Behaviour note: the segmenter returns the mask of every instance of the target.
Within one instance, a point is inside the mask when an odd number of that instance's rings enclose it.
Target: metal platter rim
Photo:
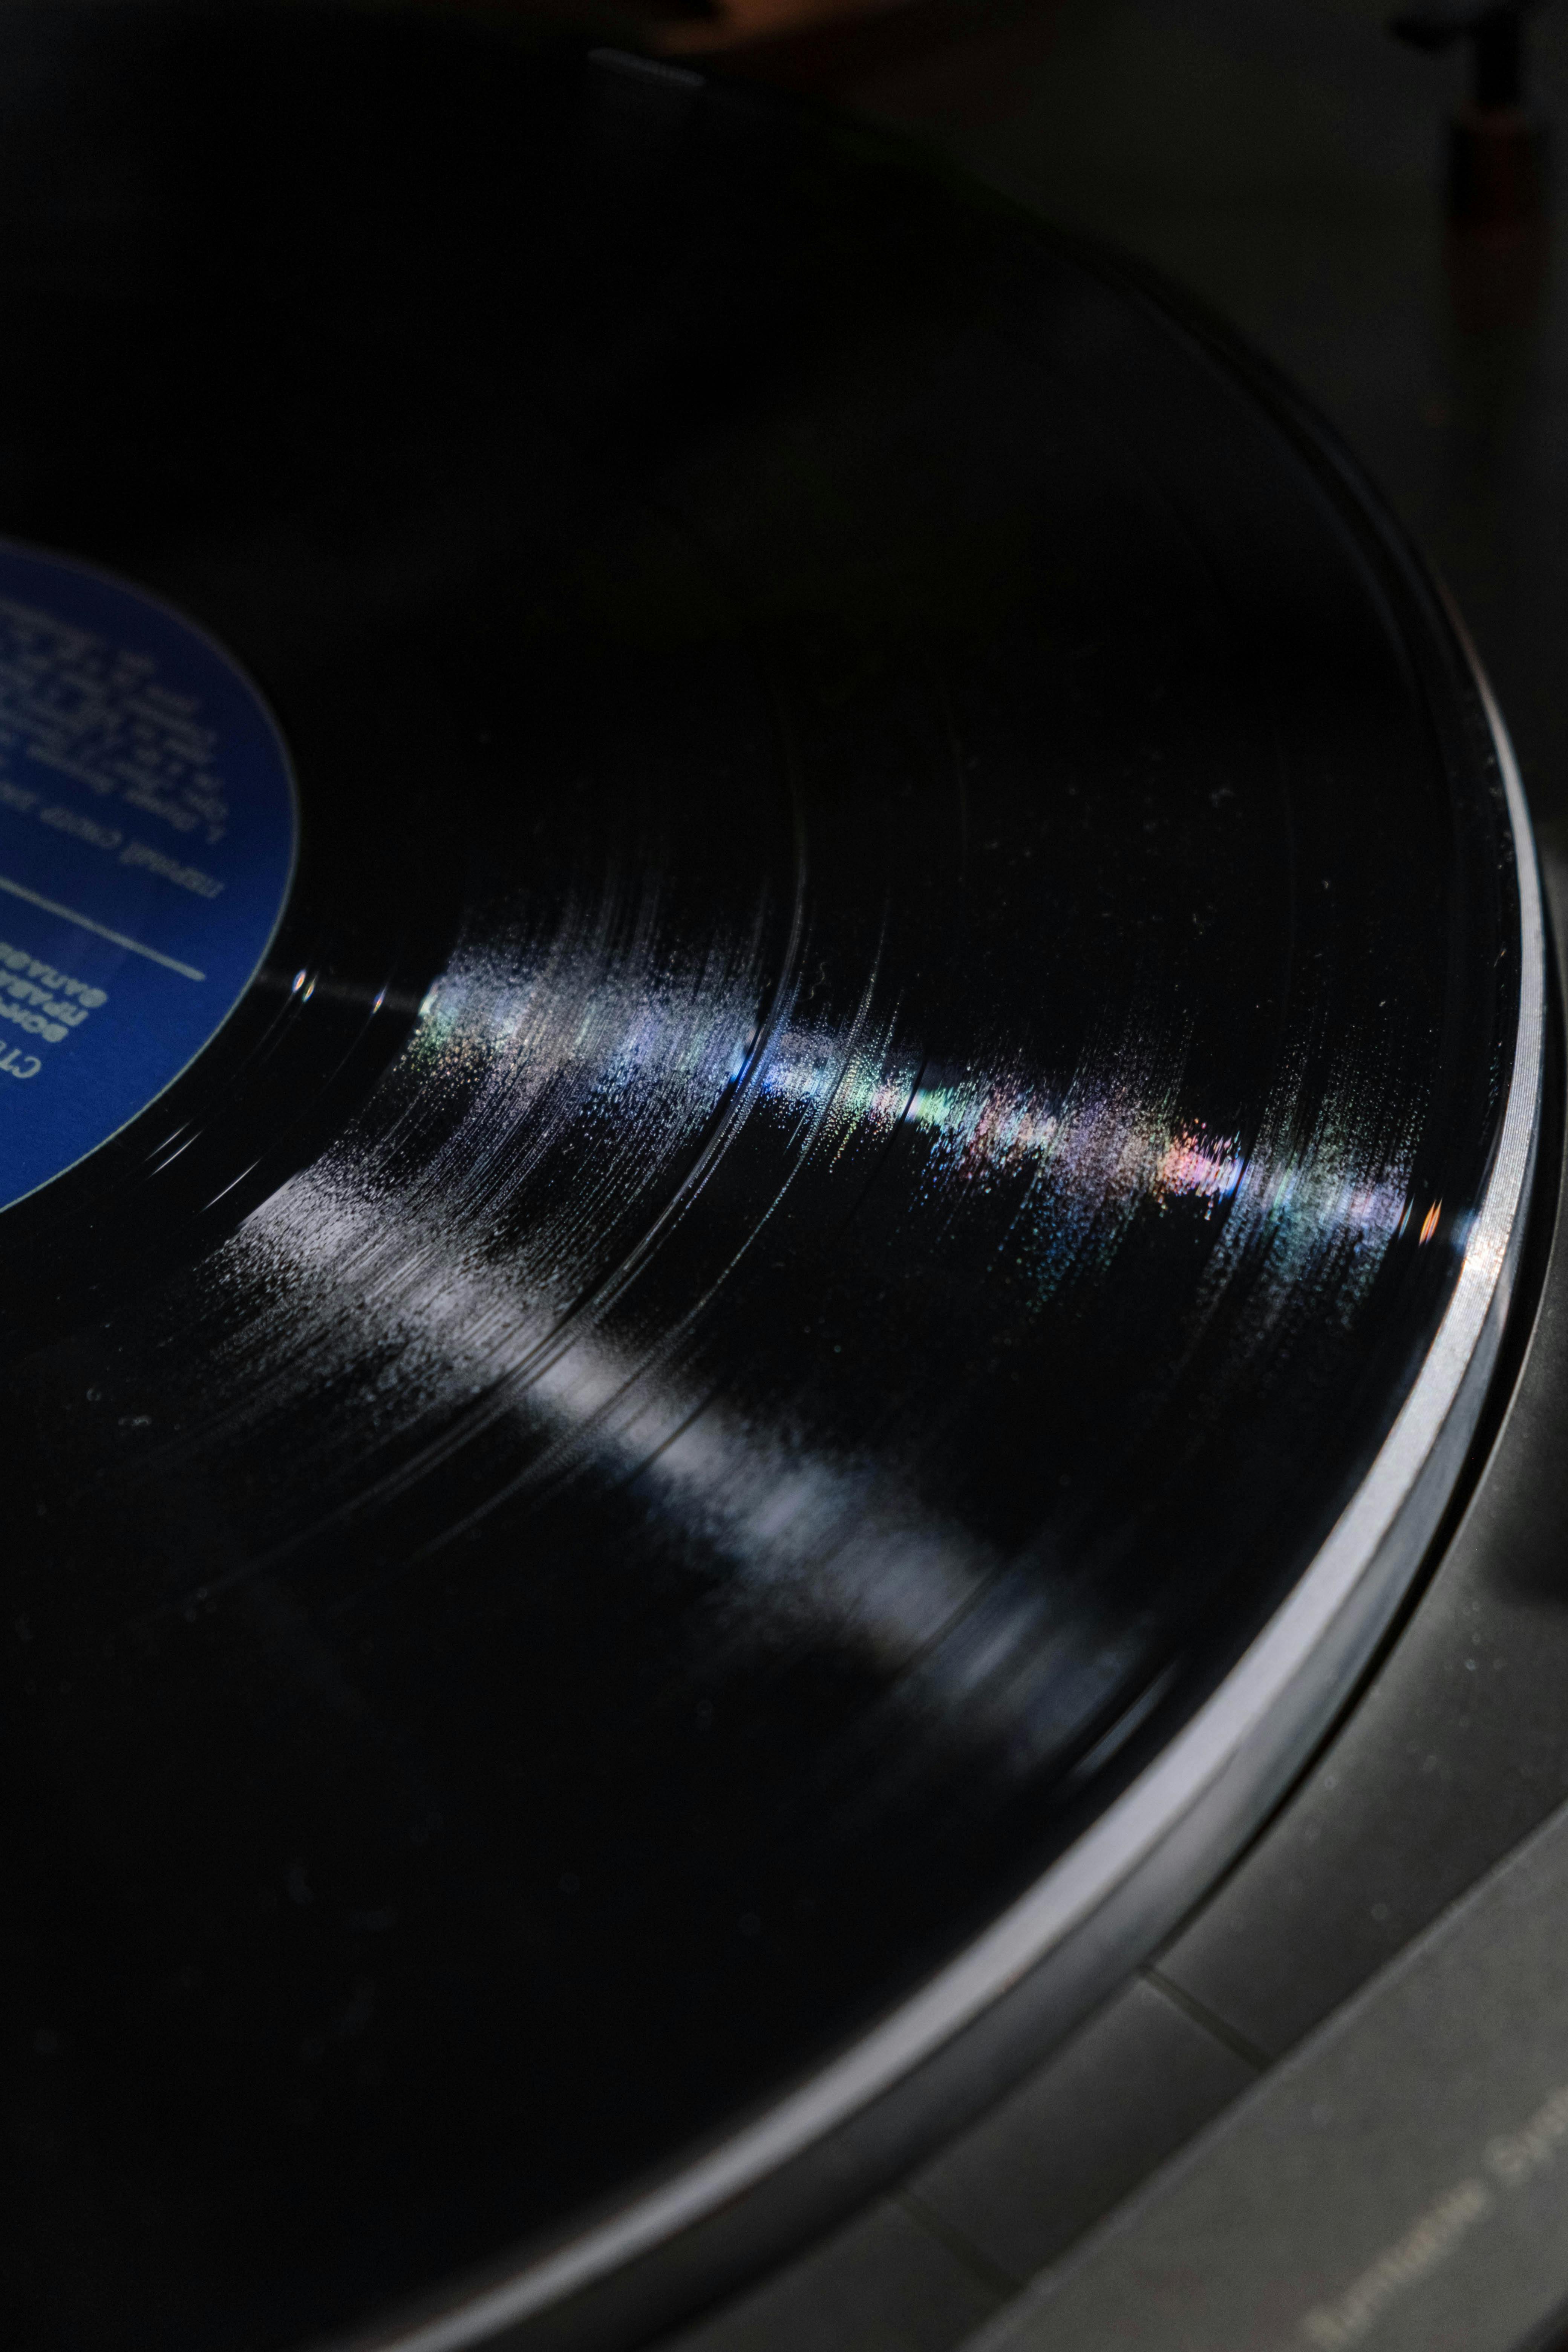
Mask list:
[[[1362,1483],[1293,1590],[1211,1696],[1165,1748],[1078,1842],[939,1974],[805,2083],[615,2214],[500,2275],[448,2292],[442,2309],[338,2339],[382,2352],[459,2352],[542,2316],[723,2211],[875,2104],[955,2041],[1129,1891],[1182,1830],[1205,1812],[1254,1826],[1321,1736],[1417,1571],[1452,1491],[1492,1368],[1522,1235],[1540,1118],[1545,1043],[1545,937],[1538,870],[1524,792],[1503,720],[1464,625],[1447,609],[1483,709],[1501,777],[1515,863],[1521,961],[1513,1065],[1494,1163],[1443,1319],[1394,1423]]]

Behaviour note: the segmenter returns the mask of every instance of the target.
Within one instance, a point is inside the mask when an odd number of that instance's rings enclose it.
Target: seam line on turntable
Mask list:
[[[201,971],[108,928],[77,911],[0,876],[0,890],[90,932],[109,941],[195,982],[203,982],[206,976]]]
[[[1212,2038],[1219,2042],[1259,2075],[1268,2073],[1277,2062],[1267,2051],[1231,2026],[1228,2021],[1162,1972],[1158,1966],[1146,1964],[1138,1973],[1153,1989]]]

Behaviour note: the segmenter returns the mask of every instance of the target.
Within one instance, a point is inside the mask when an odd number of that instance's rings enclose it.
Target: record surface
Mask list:
[[[58,630],[56,558],[199,634],[276,733],[298,802],[298,860],[277,798],[227,1004],[45,1181],[26,1104],[72,1077],[79,1025],[1,1104],[0,1408],[5,1443],[6,2168],[0,2286],[18,2342],[232,2352],[362,2338],[615,2219],[898,2016],[1125,1807],[1320,1575],[1386,1563],[1334,1673],[1363,1654],[1421,1549],[1380,1549],[1492,1331],[1531,1129],[1539,952],[1496,744],[1462,651],[1408,557],[1307,429],[1204,336],[1002,207],[847,131],[629,61],[509,45],[414,16],[121,6],[0,15],[0,527],[12,547],[0,600]],[[100,825],[117,782],[8,726],[0,868],[36,843],[40,800]],[[32,878],[0,907],[12,973],[75,978],[83,908]],[[121,916],[91,934],[110,1007],[140,950]],[[153,808],[137,833],[192,871],[194,833]],[[1274,1774],[1332,1698],[1281,1704]],[[139,908],[155,927],[193,891],[153,862]],[[1464,1415],[1414,1525],[1430,1528],[1463,1451]]]

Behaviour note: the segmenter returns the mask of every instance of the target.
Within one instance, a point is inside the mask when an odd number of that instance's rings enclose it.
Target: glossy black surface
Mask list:
[[[512,48],[413,17],[116,9],[0,16],[0,528],[144,580],[218,633],[268,691],[297,757],[307,828],[301,889],[269,973],[179,1096],[4,1223],[8,2126],[0,2290],[25,2341],[258,2351],[357,2323],[620,2194],[837,2049],[1027,1884],[1213,1683],[1307,1561],[1385,1433],[1441,1313],[1494,1143],[1518,987],[1508,828],[1483,722],[1452,644],[1400,551],[1283,407],[1195,335],[981,195],[924,177],[860,133],[613,62]]]

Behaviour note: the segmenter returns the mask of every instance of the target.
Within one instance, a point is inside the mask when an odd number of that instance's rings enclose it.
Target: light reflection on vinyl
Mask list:
[[[136,1128],[5,1218],[6,1687],[16,2095],[2,2240],[6,2302],[29,2340],[240,2352],[333,2340],[601,2213],[849,2048],[1049,1870],[1201,1706],[1300,1579],[1379,1453],[1452,1300],[1510,1103],[1522,957],[1510,818],[1474,682],[1415,570],[1292,417],[1164,312],[997,207],[787,111],[414,18],[301,9],[195,18],[140,6],[7,11],[0,29],[0,268],[17,358],[0,390],[0,530],[142,581],[234,650],[277,710],[300,782],[300,881],[267,968],[211,1053]]]

